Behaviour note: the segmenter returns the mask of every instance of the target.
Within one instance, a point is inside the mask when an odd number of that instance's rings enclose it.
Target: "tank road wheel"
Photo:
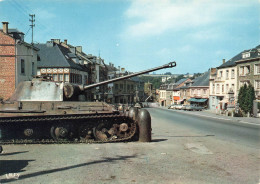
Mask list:
[[[110,127],[109,129],[108,125],[104,125],[106,124],[102,122],[103,123],[99,123],[97,127],[94,128],[94,136],[97,140],[102,141],[106,141],[110,139],[111,138],[111,134],[109,134]]]
[[[127,123],[115,124],[111,124],[105,125],[105,123],[101,123],[96,127],[94,129],[94,133],[93,131],[96,140],[103,141],[113,140],[118,139],[122,139],[122,140],[131,136],[133,132],[137,131],[136,130],[136,127],[134,123],[131,124]]]
[[[51,128],[50,133],[52,137],[55,141],[63,141],[71,139],[73,137],[73,133],[70,126],[69,125],[61,124],[59,125],[53,125]]]
[[[87,140],[92,138],[93,136],[93,128],[87,125],[83,125],[81,126],[80,126],[78,131],[79,135],[79,138],[82,140]]]
[[[34,134],[34,130],[31,128],[26,128],[28,129],[24,129],[24,135],[27,137],[32,137]]]

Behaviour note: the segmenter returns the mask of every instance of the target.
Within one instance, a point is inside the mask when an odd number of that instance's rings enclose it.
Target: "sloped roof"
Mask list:
[[[68,56],[71,54],[70,50],[60,45],[56,44],[52,45],[54,46],[49,46],[46,44],[35,44],[34,46],[40,49],[40,50],[38,53],[40,57],[40,61],[38,61],[38,67],[68,67],[84,71],[87,69],[85,67],[72,61],[70,57]]]
[[[210,71],[205,72],[202,76],[200,76],[194,79],[194,83],[190,86],[192,87],[201,86],[209,86],[209,83]]]
[[[241,59],[242,59],[242,52],[241,52],[229,60],[218,67],[217,66],[218,69],[221,68],[231,67],[236,65],[236,63],[235,62]]]
[[[174,84],[178,85],[186,81],[188,78],[184,78],[182,79],[181,79]]]
[[[250,59],[251,58],[255,58],[259,57],[258,55],[258,51],[256,50],[260,49],[260,45],[259,45],[254,48],[247,50],[245,50],[241,52],[229,60],[218,67],[216,68],[220,69],[218,68],[223,68],[235,66],[237,61]],[[242,58],[242,54],[246,52],[250,52],[250,57],[246,58]]]

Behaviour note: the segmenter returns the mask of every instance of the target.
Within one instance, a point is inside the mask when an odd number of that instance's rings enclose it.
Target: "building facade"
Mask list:
[[[3,22],[3,28],[0,32],[0,87],[1,85],[0,92],[0,98],[6,100],[11,97],[14,92],[16,87],[20,82],[25,81],[30,81],[36,75],[37,67],[37,55],[38,49],[31,44],[24,42],[24,34],[16,29],[8,29],[8,22]]]
[[[76,85],[86,85],[91,83],[89,78],[88,69],[84,64],[80,58],[70,49],[65,47],[58,43],[52,40],[44,44],[34,44],[39,50],[37,59],[38,63],[37,76],[50,76],[54,82],[59,82],[70,83]],[[80,96],[81,100],[87,100],[87,96],[85,94],[84,96]],[[72,99],[75,100],[80,100],[78,99]]]
[[[191,104],[197,104],[201,106],[208,107],[209,91],[209,85],[210,71],[206,72],[203,75],[196,78],[195,78],[193,83],[190,87],[189,85],[190,91],[190,97],[187,101]]]
[[[256,99],[260,100],[260,45],[255,48],[248,50],[243,51],[241,59],[240,59],[236,61],[237,67],[237,71],[238,75],[237,80],[238,87],[236,92],[238,93],[239,89],[245,84],[249,85],[249,83],[254,87]]]
[[[229,105],[229,108],[234,108],[235,106],[236,101],[237,97],[237,81],[236,83],[237,75],[237,67],[235,62],[239,57],[240,54],[227,61],[226,63],[224,59],[223,60],[223,64],[218,67],[215,69],[211,69],[210,82],[210,102],[209,106],[211,110],[219,110],[226,109]]]

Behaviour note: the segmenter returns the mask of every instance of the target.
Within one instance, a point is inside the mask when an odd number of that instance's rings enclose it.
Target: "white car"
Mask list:
[[[176,105],[175,109],[180,110],[184,108],[185,106],[183,104],[179,104],[177,105]]]
[[[168,109],[175,109],[176,105],[177,104],[173,104],[169,106],[168,105]]]

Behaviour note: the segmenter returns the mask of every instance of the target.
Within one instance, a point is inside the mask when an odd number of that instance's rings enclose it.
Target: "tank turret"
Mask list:
[[[60,83],[47,80],[49,79],[40,78],[20,83],[10,100],[0,102],[0,144],[49,143],[93,143],[113,142],[137,140],[144,142],[151,142],[151,118],[149,112],[145,109],[132,108],[128,111],[123,112],[119,111],[112,106],[104,102],[90,102],[66,101],[78,96],[90,89],[146,73],[161,69],[175,67],[176,63],[171,61],[171,63],[158,67],[109,80],[89,85],[76,85],[68,83]]]
[[[77,98],[84,93],[84,91],[90,90],[90,89],[104,85],[129,78],[140,75],[150,72],[162,69],[174,67],[176,66],[176,62],[170,62],[170,63],[157,67],[139,72],[128,75],[97,83],[89,85],[78,85],[70,83],[65,83],[55,82],[51,81],[46,78],[37,78],[30,81],[21,82],[16,89],[15,93],[14,93],[10,99],[10,101],[66,101],[71,100],[76,101],[80,98]]]

